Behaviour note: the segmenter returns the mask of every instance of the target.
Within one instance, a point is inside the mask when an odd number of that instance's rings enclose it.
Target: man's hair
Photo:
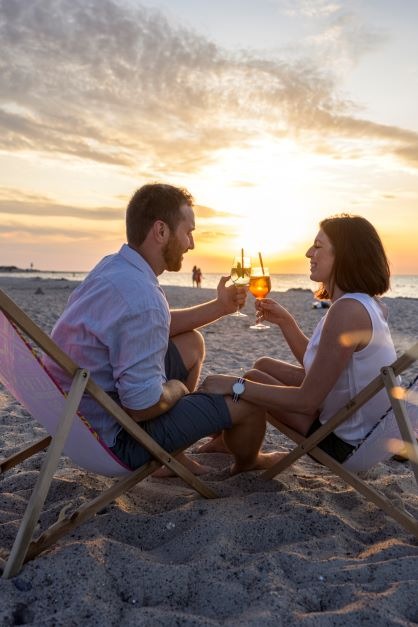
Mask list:
[[[362,217],[348,214],[341,214],[320,221],[320,227],[330,240],[334,250],[335,257],[329,295],[324,286],[320,287],[316,294],[317,298],[331,298],[336,284],[344,292],[361,292],[373,296],[380,295],[386,292],[390,286],[390,267],[381,240],[375,228],[369,221]]]
[[[178,188],[170,185],[157,183],[153,183],[144,185],[135,192],[128,205],[126,213],[126,231],[128,244],[137,247],[142,244],[155,221],[160,220],[166,223],[169,227],[171,231],[175,231],[182,217],[180,207],[185,204],[193,206],[193,198],[189,192],[185,189]]]

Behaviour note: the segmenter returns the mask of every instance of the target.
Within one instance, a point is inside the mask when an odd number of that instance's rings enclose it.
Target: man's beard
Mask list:
[[[169,238],[165,246],[162,251],[163,257],[168,271],[180,271],[182,263],[182,258],[184,250],[175,236],[170,234]]]

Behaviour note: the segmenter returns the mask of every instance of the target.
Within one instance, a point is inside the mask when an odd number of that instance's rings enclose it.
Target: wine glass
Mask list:
[[[271,284],[269,268],[264,266],[262,267],[253,267],[251,271],[249,286],[249,291],[254,295],[257,300],[260,300],[266,296],[271,290]],[[250,326],[251,329],[262,330],[270,328],[270,326],[263,323],[257,318],[255,324]]]
[[[250,256],[238,255],[233,258],[231,273],[231,279],[236,286],[244,286],[248,285],[250,281],[251,267],[251,261]],[[236,311],[230,315],[237,317],[247,317],[247,314],[241,312],[239,305]]]

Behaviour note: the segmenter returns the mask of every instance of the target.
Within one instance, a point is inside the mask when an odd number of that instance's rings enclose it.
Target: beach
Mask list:
[[[77,626],[81,625],[120,626],[298,625],[315,626],[356,625],[413,625],[418,623],[418,540],[325,468],[305,456],[275,480],[263,481],[257,471],[230,477],[228,468],[232,460],[226,454],[193,454],[196,444],[190,450],[196,459],[214,468],[204,479],[219,495],[219,499],[205,500],[178,479],[147,479],[25,566],[17,577],[9,580],[0,579],[0,625]],[[248,328],[255,318],[253,297],[248,296],[245,319],[226,317],[202,329],[206,344],[206,357],[201,376],[226,372],[239,375],[251,367],[256,358],[266,355],[295,362],[277,327],[259,333]],[[48,333],[60,314],[76,282],[12,277],[0,278],[0,287]],[[7,558],[42,460],[41,453],[2,475],[0,502],[0,558]],[[67,457],[61,459],[40,522],[51,524],[68,500],[79,505],[112,481],[77,469]],[[6,457],[44,432],[0,386],[0,457]],[[392,459],[366,473],[370,484],[396,502],[401,496],[408,510],[418,518],[418,491],[409,465]],[[417,339],[417,299],[407,298],[384,299],[389,308],[389,322],[398,355]],[[312,308],[313,294],[307,289],[271,293],[296,317],[305,333],[309,336],[325,310]],[[214,298],[214,289],[170,286],[164,288],[171,306],[181,308]],[[269,426],[263,450],[287,449],[291,443]],[[417,364],[404,375],[407,380],[418,373]]]

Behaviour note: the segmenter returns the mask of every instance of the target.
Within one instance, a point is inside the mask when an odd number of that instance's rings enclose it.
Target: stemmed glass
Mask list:
[[[248,285],[250,281],[251,267],[251,261],[250,257],[242,254],[234,257],[232,265],[231,274],[231,279],[236,286],[244,286]],[[239,305],[236,311],[229,315],[236,317],[247,317],[247,314],[241,312]]]
[[[271,284],[269,268],[264,266],[262,267],[252,267],[249,285],[249,291],[254,295],[257,300],[263,299],[271,290]],[[251,329],[262,330],[270,328],[270,326],[263,323],[257,318],[255,324],[250,326]]]

